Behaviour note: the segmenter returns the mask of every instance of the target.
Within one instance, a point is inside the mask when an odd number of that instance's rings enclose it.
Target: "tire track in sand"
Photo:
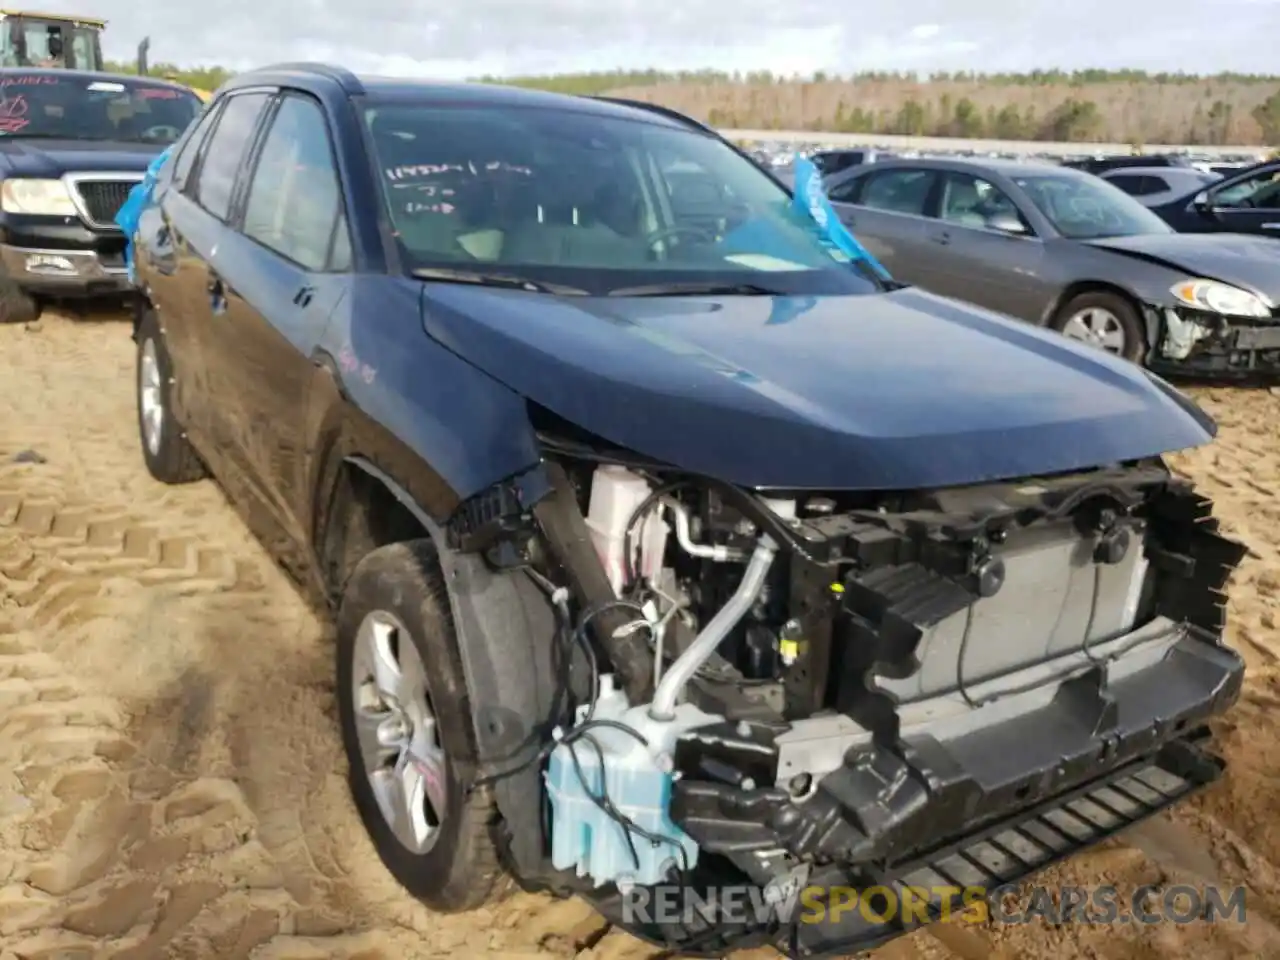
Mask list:
[[[467,917],[434,917],[387,880],[349,805],[331,705],[330,656],[325,634],[292,589],[245,533],[211,483],[169,489],[147,479],[135,449],[130,346],[125,325],[74,325],[50,317],[37,333],[0,329],[8,376],[0,387],[0,953],[7,957],[146,957],[387,958],[443,957],[466,949],[491,955],[571,957],[590,945],[595,955],[621,958],[652,953],[633,940],[606,932],[584,906],[524,895]],[[13,455],[31,448],[44,463],[14,464]]]

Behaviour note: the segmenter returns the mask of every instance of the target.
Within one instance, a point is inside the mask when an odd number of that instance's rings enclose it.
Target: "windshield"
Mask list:
[[[79,26],[69,22],[25,16],[9,16],[0,25],[0,65],[7,67],[36,67],[67,68],[90,71],[101,70],[98,36],[98,29],[92,26]]]
[[[91,80],[68,74],[10,72],[0,73],[0,137],[28,137],[135,142],[166,145],[176,140],[204,106],[194,94],[171,86],[131,80]]]
[[[1026,192],[1036,207],[1064,238],[1079,240],[1154,234],[1165,234],[1175,232],[1162,219],[1116,186],[1102,179],[1089,176],[1065,176],[1048,174],[1015,176],[1012,180]]]
[[[714,137],[666,124],[583,111],[507,105],[459,106],[398,103],[372,106],[365,112],[391,222],[409,268],[477,271],[573,287],[595,294],[665,284],[751,287],[777,293],[867,293],[881,288],[825,243],[814,220],[792,208],[792,198],[753,163]]]

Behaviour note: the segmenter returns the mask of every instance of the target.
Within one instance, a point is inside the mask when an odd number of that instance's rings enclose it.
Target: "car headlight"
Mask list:
[[[1219,281],[1203,279],[1192,279],[1179,282],[1171,288],[1172,295],[1180,302],[1195,309],[1233,317],[1270,318],[1271,306],[1255,294]]]
[[[65,183],[55,179],[31,179],[17,178],[4,180],[0,185],[0,209],[8,213],[38,215],[65,216],[75,216],[77,211]]]

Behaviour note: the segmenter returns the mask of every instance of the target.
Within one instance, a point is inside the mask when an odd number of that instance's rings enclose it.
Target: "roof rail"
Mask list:
[[[365,92],[359,78],[347,68],[321,62],[298,61],[265,65],[248,72],[255,74],[279,72],[290,72],[311,73],[326,77],[338,83],[348,94],[361,94]]]
[[[688,116],[671,108],[649,102],[630,99],[606,96],[592,95],[587,98],[644,110],[657,114],[704,132],[715,134],[718,138],[719,133],[712,128],[695,120]]]

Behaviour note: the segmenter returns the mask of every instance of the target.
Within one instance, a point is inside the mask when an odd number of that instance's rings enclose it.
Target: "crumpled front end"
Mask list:
[[[993,891],[1173,804],[1222,772],[1203,730],[1240,695],[1244,662],[1223,643],[1225,583],[1245,549],[1220,534],[1208,503],[1157,461],[996,484],[890,494],[758,493],[641,464],[603,463],[571,445],[549,442],[554,492],[534,508],[542,544],[532,552],[577,644],[595,636],[593,679],[551,750],[543,778],[549,804],[548,859],[561,887],[585,894],[617,924],[668,949],[717,956],[735,948],[769,942],[794,957],[847,955],[903,933],[980,890]],[[925,899],[909,912],[848,909],[849,893],[878,889]],[[746,890],[755,891],[758,910],[742,914]]]
[[[1158,343],[1149,356],[1147,365],[1156,372],[1183,376],[1232,379],[1280,376],[1280,309],[1270,318],[1230,318],[1217,314],[1185,308],[1147,307],[1152,328],[1160,332]]]

